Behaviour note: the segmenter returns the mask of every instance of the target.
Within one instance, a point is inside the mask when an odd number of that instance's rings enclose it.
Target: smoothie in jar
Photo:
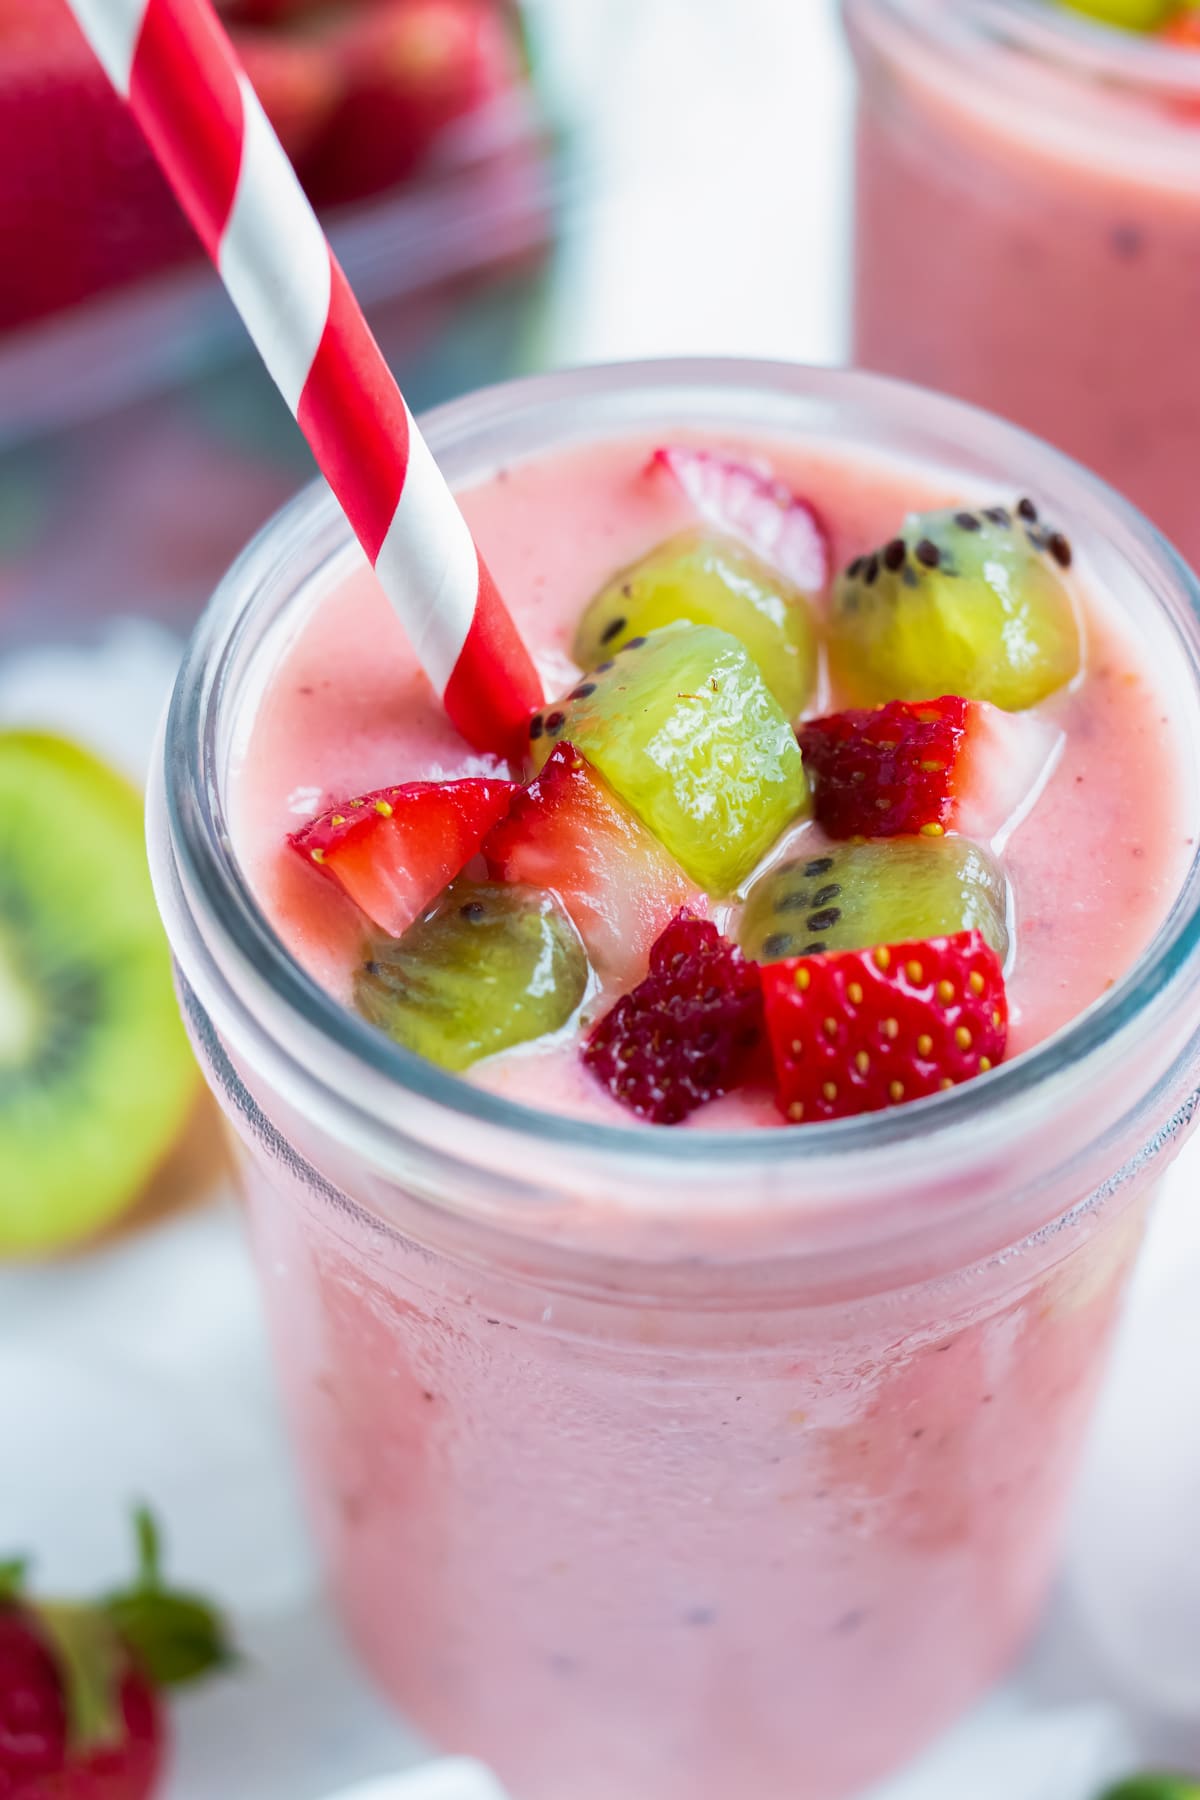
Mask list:
[[[1138,24],[1163,20],[1169,6],[1105,7],[1104,0],[1081,0],[1078,12],[1053,0],[845,0],[844,12],[859,72],[855,246],[855,358],[860,364],[938,388],[992,408],[1070,452],[1132,498],[1193,562],[1200,561],[1200,521],[1191,490],[1200,441],[1200,55],[1174,22],[1165,35],[1122,30],[1079,15],[1082,11],[1139,12]]]
[[[259,635],[239,603],[220,686],[230,711],[216,774],[241,899],[259,918],[251,981],[292,984],[288,1020],[264,1034],[211,976],[220,933],[189,941],[193,873],[157,860],[195,1038],[240,1134],[251,1225],[309,1500],[344,1620],[376,1678],[424,1730],[492,1762],[517,1800],[715,1800],[732,1792],[833,1800],[895,1766],[1003,1672],[1026,1638],[1044,1593],[1075,1458],[1153,1174],[1180,1130],[1195,1077],[1192,1026],[1157,1014],[1134,1071],[1105,1025],[1170,932],[1191,874],[1196,701],[1186,609],[1170,623],[1177,564],[1106,492],[1029,440],[958,408],[851,376],[706,369],[590,373],[517,389],[440,449],[471,525],[547,679],[522,770],[470,754],[446,725],[382,596],[326,522],[312,561],[273,590],[279,550],[259,560]]]

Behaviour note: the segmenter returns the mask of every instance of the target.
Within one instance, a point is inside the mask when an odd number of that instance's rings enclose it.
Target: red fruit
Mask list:
[[[307,174],[307,159],[330,122],[344,95],[344,82],[340,69],[319,34],[242,27],[233,31],[235,43],[251,81],[289,157],[303,178]]]
[[[19,1591],[21,1572],[18,1564],[0,1568],[0,1800],[149,1800],[161,1774],[166,1722],[156,1688],[193,1678],[229,1659],[219,1622],[205,1603],[166,1591],[159,1578],[156,1534],[147,1514],[137,1518],[143,1565],[134,1587],[97,1604],[70,1606],[30,1602]]]
[[[679,1124],[691,1111],[730,1090],[745,1078],[762,1037],[762,1006],[758,969],[709,922],[681,913],[668,926],[651,949],[649,974],[632,992],[625,994],[593,1030],[583,1050],[584,1061],[619,1103],[656,1124]]]
[[[666,850],[571,744],[559,743],[539,775],[516,794],[507,817],[492,831],[483,848],[490,874],[505,881],[554,890],[573,920],[599,973],[624,984],[643,971],[650,946],[676,912],[697,899],[696,890]]]
[[[0,332],[76,302],[100,289],[133,279],[195,250],[195,240],[127,107],[117,96],[63,0],[0,0],[0,139],[6,150],[0,162],[0,234],[4,263],[0,286]]]
[[[442,783],[420,782],[379,790],[336,805],[288,837],[295,851],[334,880],[371,920],[394,937],[403,933],[477,852],[490,831],[506,813],[519,785],[506,780],[473,778]]]
[[[1061,731],[1031,714],[1009,714],[987,704],[949,696],[922,702],[894,701],[876,709],[846,711],[805,723],[798,732],[806,769],[813,783],[815,816],[829,836],[879,838],[916,833],[937,834],[950,829],[991,842],[1012,827],[1036,798],[1062,744]]]
[[[827,1120],[881,1109],[938,1092],[985,1072],[1003,1059],[1007,1039],[1007,1002],[1000,962],[978,932],[963,932],[948,937],[790,959],[760,969],[766,1024],[775,1065],[778,1106],[793,1123]]]
[[[378,0],[352,11],[327,38],[331,52],[338,60],[347,94],[321,146],[313,177],[314,197],[322,203],[340,202],[378,192],[409,175],[450,125],[510,88],[518,78],[520,63],[508,11],[489,0]]]
[[[1200,50],[1200,8],[1192,4],[1170,20],[1162,27],[1160,35],[1169,42],[1180,47]]]
[[[665,469],[674,477],[701,518],[716,529],[737,537],[804,593],[815,594],[827,586],[830,570],[830,546],[825,527],[811,504],[781,482],[749,466],[705,450],[671,446],[656,449],[650,467]]]
[[[230,21],[255,25],[285,25],[323,5],[326,0],[216,0],[217,11]]]

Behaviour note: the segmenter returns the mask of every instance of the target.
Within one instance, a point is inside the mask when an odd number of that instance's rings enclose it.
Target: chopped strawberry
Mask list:
[[[832,838],[881,837],[920,833],[936,835],[951,829],[992,842],[1013,828],[1040,791],[1062,744],[1062,732],[1034,714],[1009,714],[987,704],[948,696],[924,702],[892,701],[877,709],[845,711],[805,723],[798,732],[806,768],[815,788],[815,817]]]
[[[166,1718],[158,1693],[162,1687],[187,1682],[231,1660],[219,1618],[202,1600],[166,1591],[158,1577],[156,1536],[152,1521],[143,1513],[137,1520],[143,1560],[139,1579],[133,1588],[91,1605],[44,1604],[25,1597],[20,1564],[0,1564],[0,1795],[6,1800],[147,1800],[158,1787],[164,1758]]]
[[[1168,21],[1161,29],[1160,35],[1169,42],[1179,47],[1200,50],[1200,8],[1193,4],[1187,7]]]
[[[649,467],[665,469],[673,476],[705,523],[740,539],[802,591],[811,595],[824,589],[830,576],[830,546],[826,529],[812,505],[781,482],[752,467],[709,451],[668,445],[654,451]]]
[[[556,891],[573,920],[599,973],[623,986],[642,973],[651,944],[676,911],[698,900],[697,892],[677,863],[602,778],[570,744],[560,742],[539,775],[515,796],[508,815],[491,833],[483,847],[490,875]]]
[[[477,852],[488,834],[507,811],[519,785],[505,780],[472,778],[441,783],[419,782],[375,791],[331,808],[288,837],[296,852],[335,881],[376,924],[393,936],[400,936]]]
[[[792,1123],[828,1120],[877,1110],[938,1092],[985,1072],[1003,1060],[1007,1039],[1007,1001],[1000,961],[978,932],[963,932],[948,937],[790,959],[761,968],[766,1024],[775,1065],[778,1107]]]
[[[583,1050],[584,1061],[615,1098],[639,1116],[658,1124],[677,1124],[696,1108],[729,1091],[744,1078],[762,1038],[762,1006],[758,969],[710,923],[681,912],[667,927],[651,950],[649,974],[632,992],[625,994],[593,1030]]]

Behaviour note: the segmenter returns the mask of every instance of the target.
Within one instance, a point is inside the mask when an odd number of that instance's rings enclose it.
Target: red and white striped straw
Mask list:
[[[528,745],[528,716],[542,700],[540,680],[457,505],[425,444],[297,178],[209,0],[70,0],[74,13],[117,90],[127,100],[216,267],[270,373],[288,402],[456,728],[477,747],[515,757]]]

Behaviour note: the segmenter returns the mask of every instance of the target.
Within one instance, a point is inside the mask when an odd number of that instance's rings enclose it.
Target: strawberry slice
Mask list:
[[[697,892],[673,858],[584,758],[568,743],[559,743],[539,775],[517,794],[506,817],[491,833],[483,847],[490,874],[503,880],[554,890],[572,918],[599,973],[624,986],[643,972],[651,944],[676,911],[697,901]]]
[[[1010,714],[988,704],[945,696],[924,702],[894,701],[876,709],[849,710],[805,723],[799,732],[805,767],[815,787],[815,817],[832,838],[880,838],[906,834],[940,835],[949,829],[992,843],[1008,835],[1039,795],[1061,749],[1063,734],[1057,727],[1031,713]]]
[[[741,539],[749,548],[807,595],[826,588],[832,562],[826,529],[812,505],[778,480],[750,466],[709,451],[669,445],[654,451],[649,467],[670,472],[701,518],[715,529]]]
[[[729,1091],[745,1078],[762,1037],[762,1004],[758,969],[710,923],[681,911],[651,948],[649,973],[637,987],[623,996],[593,1030],[583,1050],[584,1061],[615,1099],[641,1117],[658,1124],[677,1124],[696,1108]]]
[[[938,1092],[987,1071],[1002,1060],[1007,1042],[1007,1001],[1000,961],[978,932],[965,932],[946,937],[791,959],[763,967],[760,971],[767,1029],[775,1065],[778,1107],[791,1123],[829,1120],[881,1109]]]
[[[1167,22],[1161,29],[1160,36],[1177,47],[1200,50],[1200,8],[1193,4],[1187,7]]]
[[[384,931],[398,938],[463,868],[507,811],[519,784],[503,780],[471,778],[442,783],[417,782],[372,792],[331,808],[288,837],[292,849],[332,879]]]

